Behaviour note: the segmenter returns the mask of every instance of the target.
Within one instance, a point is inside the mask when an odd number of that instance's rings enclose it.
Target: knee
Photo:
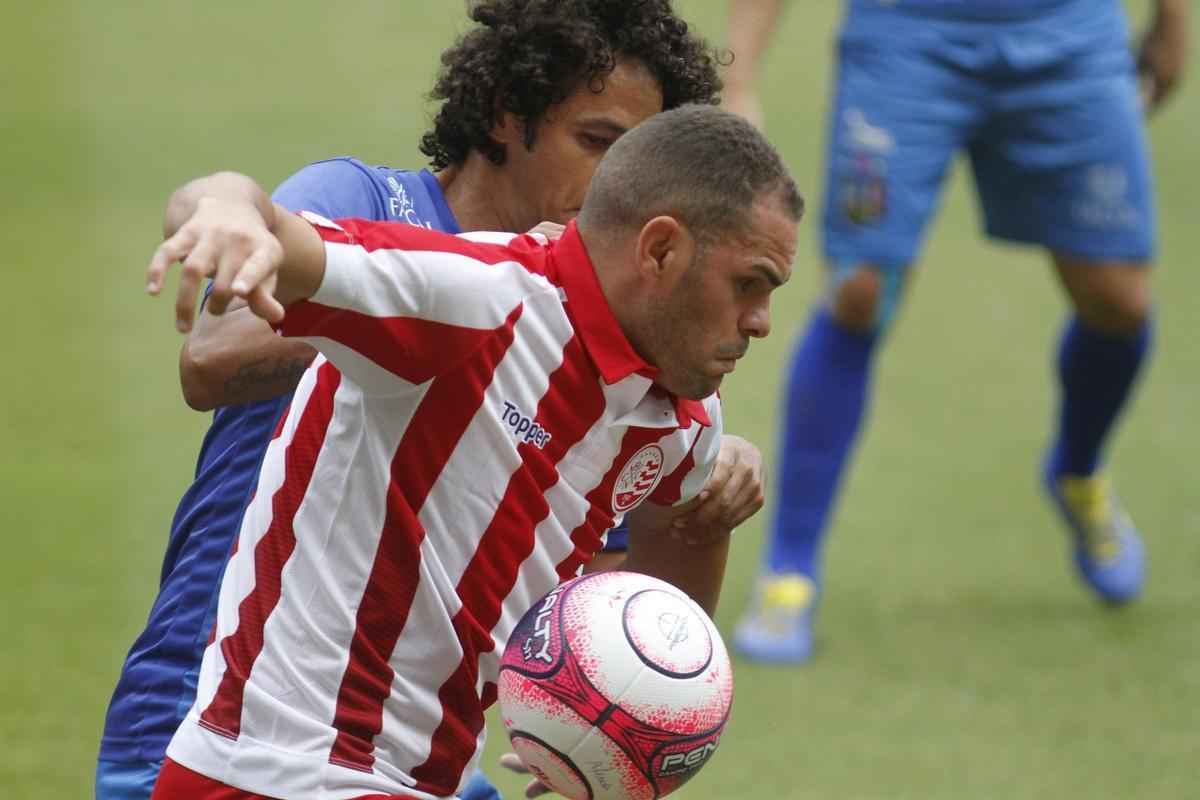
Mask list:
[[[885,278],[879,270],[869,267],[861,267],[854,270],[846,277],[837,281],[830,296],[830,306],[833,317],[841,326],[858,333],[869,333],[877,330],[884,316],[885,290]]]
[[[1115,266],[1098,266],[1093,269],[1094,277],[1086,282],[1076,299],[1076,310],[1081,319],[1092,328],[1108,333],[1123,334],[1138,330],[1150,316],[1153,300],[1148,278],[1149,270],[1145,267]]]

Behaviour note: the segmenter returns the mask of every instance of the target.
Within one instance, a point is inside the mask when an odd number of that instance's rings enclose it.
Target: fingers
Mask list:
[[[528,774],[529,770],[526,766],[515,753],[509,752],[501,755],[499,761],[501,766],[514,772],[521,774]]]
[[[672,521],[673,533],[691,545],[701,544],[709,533],[722,534],[740,525],[760,510],[765,502],[765,474],[760,453],[748,443],[742,443],[734,437],[727,437],[713,471],[701,492],[699,504],[678,507],[679,516]]]
[[[501,755],[499,759],[500,765],[514,772],[521,774],[529,774],[530,770],[515,753],[510,752]],[[535,779],[528,783],[523,796],[529,798],[534,798],[549,794],[552,790],[540,781]]]
[[[255,315],[272,324],[276,324],[282,321],[285,315],[285,309],[265,285],[258,285],[247,297],[247,304]]]
[[[191,251],[183,261],[175,306],[176,326],[179,331],[185,333],[191,330],[195,312],[196,300],[202,281],[216,271],[215,253],[205,241],[200,241]]]
[[[558,240],[565,230],[565,226],[561,224],[550,221],[544,221],[528,231],[527,234],[535,237],[539,235],[549,242]]]
[[[533,780],[527,785],[524,793],[526,798],[536,798],[550,793],[553,791],[539,780]]]
[[[213,315],[219,315],[225,312],[234,295],[231,289],[231,284],[240,264],[239,254],[232,250],[226,249],[221,252],[207,301],[207,308]]]
[[[1150,114],[1158,110],[1163,101],[1171,91],[1171,82],[1162,79],[1152,68],[1146,67],[1139,72],[1138,79],[1138,91],[1143,111]]]
[[[181,231],[165,241],[155,250],[147,271],[147,293],[156,296],[160,293],[166,273],[170,265],[186,258],[195,242],[187,231]]]
[[[283,258],[282,246],[272,236],[259,245],[241,265],[231,283],[231,289],[236,295],[249,298],[251,292],[269,277],[275,274]]]
[[[757,507],[748,510],[746,506],[752,502],[756,485],[749,470],[732,470],[725,481],[713,489],[708,499],[691,516],[691,527],[698,529],[716,527],[731,529],[757,511]]]

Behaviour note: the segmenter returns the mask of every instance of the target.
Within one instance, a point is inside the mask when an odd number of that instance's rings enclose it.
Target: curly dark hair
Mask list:
[[[662,86],[665,110],[689,103],[716,104],[721,85],[716,69],[723,57],[690,31],[688,25],[674,13],[670,0],[477,0],[469,5],[469,16],[479,25],[461,37],[441,58],[442,68],[429,99],[443,101],[430,131],[423,136],[420,148],[437,170],[463,162],[473,148],[497,165],[505,162],[505,147],[489,137],[499,112],[508,111],[526,123],[525,145],[532,148],[536,133],[536,123],[547,108],[565,100],[581,83],[601,92],[605,76],[614,69],[618,56],[639,59]]]

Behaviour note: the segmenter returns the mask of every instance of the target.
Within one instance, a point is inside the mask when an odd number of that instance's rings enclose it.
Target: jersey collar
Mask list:
[[[571,221],[551,251],[557,273],[557,279],[567,298],[566,307],[585,349],[606,384],[614,384],[634,374],[655,381],[661,372],[638,355],[620,327],[601,288],[593,265],[575,222]],[[660,391],[672,398],[678,424],[681,428],[690,427],[692,419],[707,427],[712,424],[703,402],[674,396],[655,384],[652,391]]]

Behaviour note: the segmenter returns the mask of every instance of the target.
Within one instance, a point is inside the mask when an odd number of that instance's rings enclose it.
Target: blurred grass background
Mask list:
[[[1195,796],[1195,758],[1200,749],[1200,627],[1196,619],[1200,500],[1194,477],[1200,361],[1194,330],[1199,292],[1195,133],[1200,121],[1195,89],[1188,83],[1152,127],[1162,220],[1158,353],[1113,453],[1114,473],[1149,542],[1152,580],[1143,602],[1121,613],[1103,611],[1076,585],[1068,567],[1064,539],[1036,488],[1036,465],[1052,419],[1051,350],[1065,306],[1039,253],[984,242],[963,171],[951,182],[908,303],[880,364],[871,423],[844,494],[829,555],[818,661],[798,671],[738,665],[734,721],[713,763],[680,797],[877,798],[1177,798]],[[0,564],[0,741],[0,797],[88,798],[103,713],[125,653],[150,608],[173,507],[189,480],[207,416],[188,411],[179,396],[170,303],[145,300],[141,280],[169,190],[190,177],[226,167],[248,172],[269,187],[311,160],[338,154],[415,169],[438,54],[463,27],[462,4],[451,0],[153,3],[54,0],[10,14],[0,30],[0,249],[5,255],[0,311],[6,366],[0,413],[0,525],[11,552]],[[811,200],[796,277],[777,297],[772,338],[757,345],[724,390],[729,426],[773,454],[780,365],[819,285],[816,215],[835,1],[794,3],[763,76],[769,131]],[[740,530],[718,621],[727,631],[742,608],[756,567],[764,513]],[[724,40],[724,8],[719,0],[682,0],[679,9],[715,42]],[[520,779],[496,775],[507,793],[519,797]],[[1149,2],[1128,4],[1139,21]],[[494,735],[488,759],[505,744]]]

